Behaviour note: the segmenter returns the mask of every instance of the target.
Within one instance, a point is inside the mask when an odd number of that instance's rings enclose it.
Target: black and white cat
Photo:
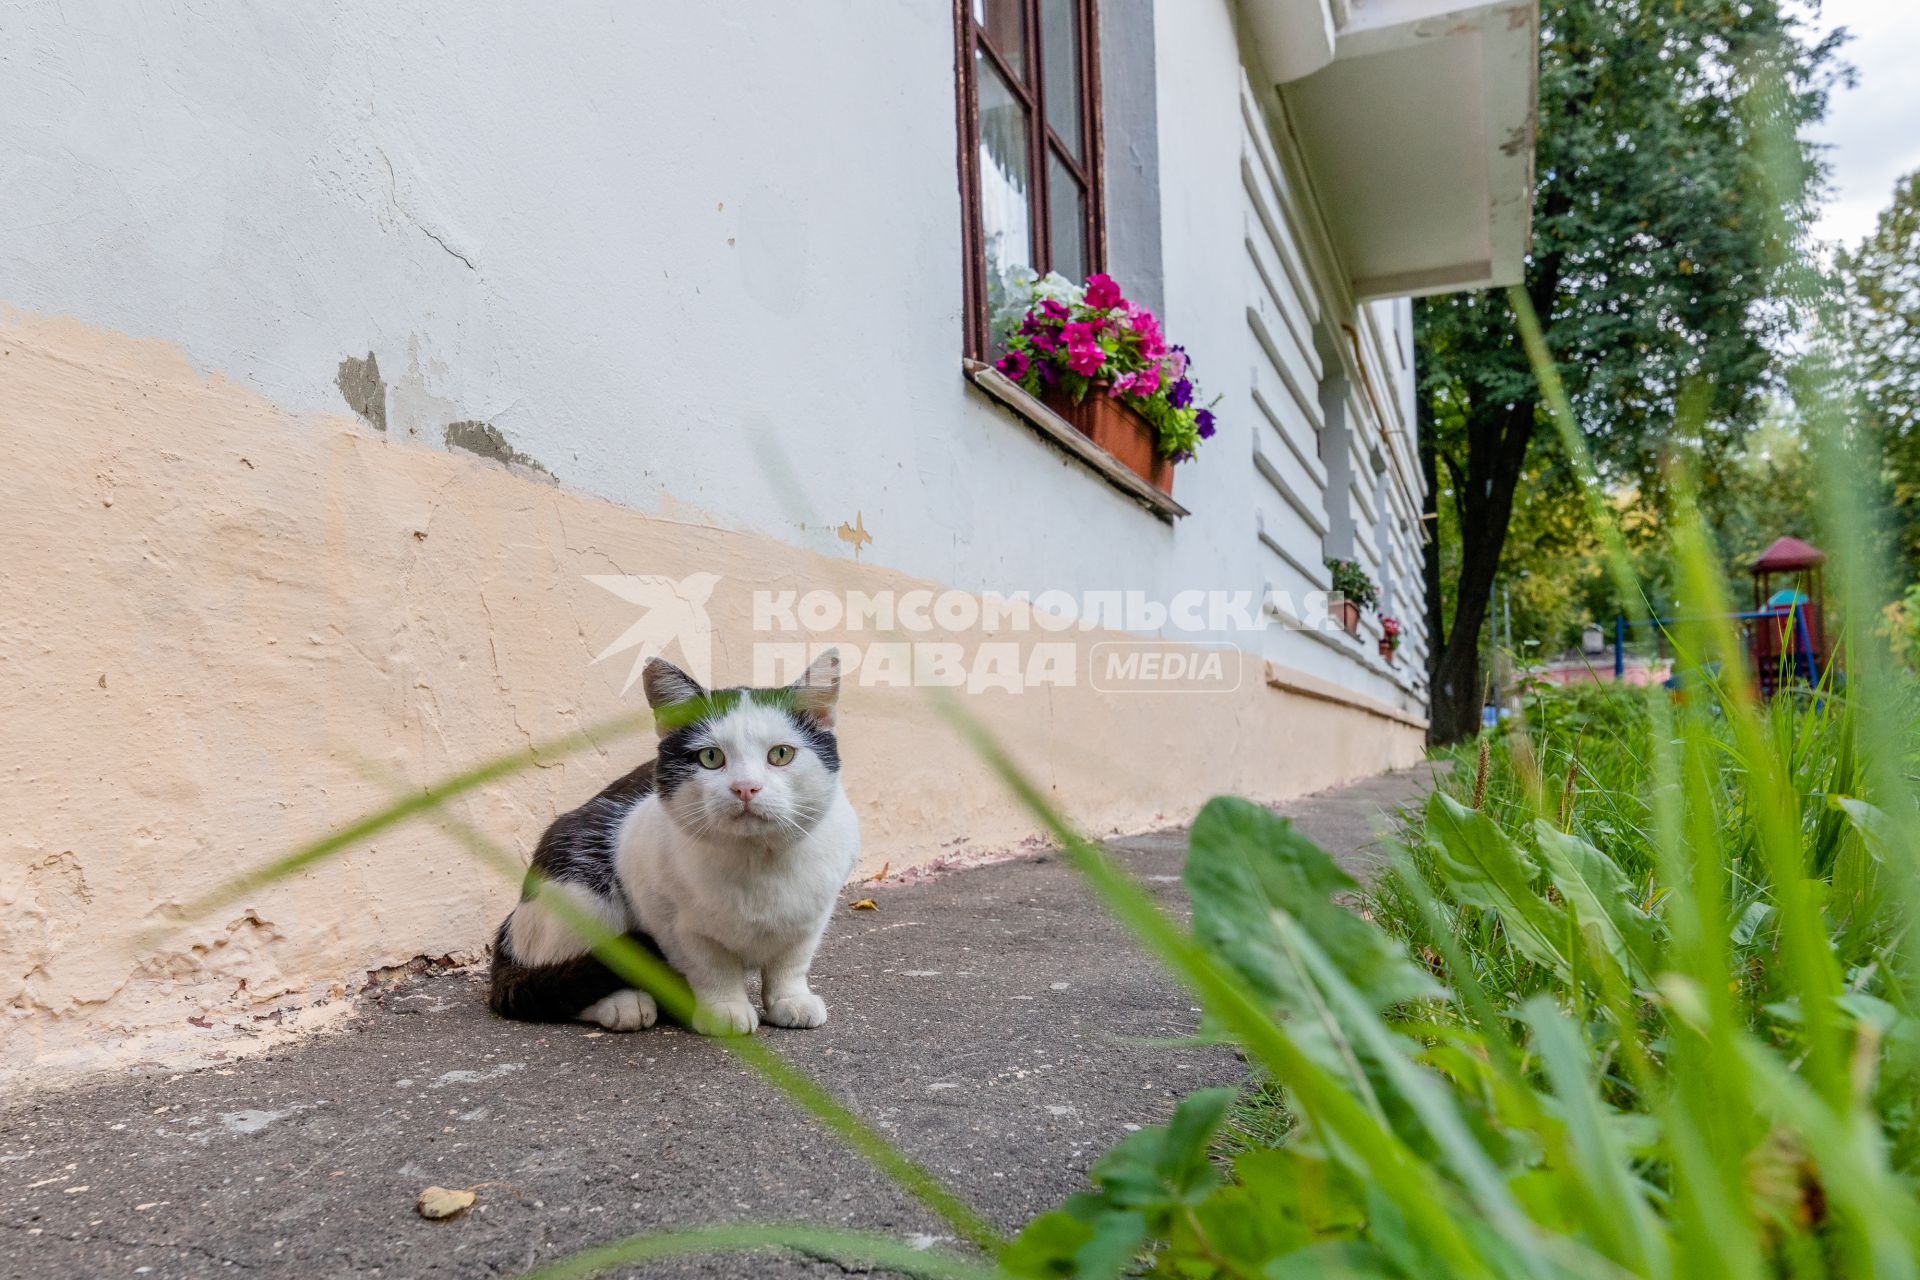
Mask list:
[[[835,726],[840,669],[836,650],[817,657],[797,683],[783,688],[706,690],[675,666],[655,657],[642,678],[660,736],[657,756],[554,822],[540,840],[531,867],[592,917],[655,951],[686,979],[696,999],[695,1029],[708,1034],[752,1033],[761,1020],[783,1027],[818,1027],[828,1018],[825,1004],[808,986],[809,965],[860,847],[857,819],[841,788]],[[530,889],[496,933],[489,1005],[502,1016],[531,1021],[586,1020],[620,1032],[653,1025],[656,1001],[610,971],[553,911],[532,898]],[[762,1016],[749,1000],[745,979],[756,969],[761,977]]]

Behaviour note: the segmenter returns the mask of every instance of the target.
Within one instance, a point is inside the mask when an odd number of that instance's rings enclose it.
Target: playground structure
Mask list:
[[[1796,537],[1783,536],[1775,540],[1751,565],[1753,609],[1730,616],[1740,629],[1759,692],[1769,699],[1787,684],[1818,685],[1832,665],[1824,619],[1823,568],[1827,558],[1825,552]],[[1615,680],[1625,678],[1627,619],[1622,615],[1615,620],[1614,651]],[[1667,631],[1687,619],[1655,617],[1650,622],[1663,659]]]

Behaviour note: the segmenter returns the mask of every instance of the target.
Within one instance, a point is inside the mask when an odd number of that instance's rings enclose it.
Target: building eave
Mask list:
[[[1438,293],[1515,283],[1522,279],[1531,230],[1539,23],[1537,0],[1245,0],[1244,15],[1262,65],[1284,100],[1353,294],[1359,299]]]

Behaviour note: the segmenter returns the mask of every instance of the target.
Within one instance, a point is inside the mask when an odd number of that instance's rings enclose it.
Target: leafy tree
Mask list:
[[[1865,426],[1884,454],[1899,547],[1909,581],[1920,579],[1920,170],[1898,181],[1891,205],[1880,214],[1875,231],[1852,252],[1841,252],[1836,259],[1846,296],[1850,363]]]
[[[1774,382],[1772,354],[1794,321],[1773,294],[1775,269],[1784,256],[1751,140],[1758,126],[1746,113],[1746,90],[1767,63],[1777,65],[1788,91],[1776,101],[1795,127],[1823,115],[1840,32],[1812,42],[1788,0],[1544,0],[1533,240],[1523,287],[1558,360],[1578,422],[1609,480],[1659,505],[1665,461],[1676,446],[1698,455],[1708,477],[1759,416]],[[1433,741],[1450,742],[1476,729],[1482,693],[1479,642],[1542,410],[1506,295],[1492,291],[1424,300],[1418,309],[1423,458],[1436,515],[1443,477],[1461,537],[1451,616],[1443,614],[1441,547],[1428,546]],[[1674,404],[1683,386],[1703,385],[1704,421],[1685,441],[1674,438]],[[1799,215],[1818,195],[1822,169],[1811,145],[1801,145]]]
[[[1730,579],[1740,582],[1753,562],[1779,535],[1790,535],[1818,543],[1821,539],[1816,527],[1815,470],[1808,441],[1793,405],[1783,399],[1770,404],[1763,418],[1718,472],[1715,490],[1703,496]]]

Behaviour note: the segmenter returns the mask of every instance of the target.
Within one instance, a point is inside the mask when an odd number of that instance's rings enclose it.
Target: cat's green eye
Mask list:
[[[697,756],[698,763],[704,768],[710,770],[718,769],[725,764],[725,754],[719,747],[709,746],[701,749]]]
[[[795,755],[795,748],[790,745],[783,744],[772,747],[769,751],[768,756],[769,763],[775,766],[783,766],[791,762]]]

